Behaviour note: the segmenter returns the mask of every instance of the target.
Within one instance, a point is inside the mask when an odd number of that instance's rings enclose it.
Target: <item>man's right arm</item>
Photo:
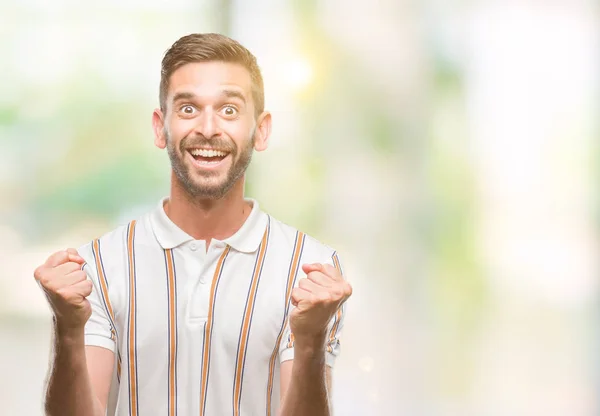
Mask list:
[[[71,334],[62,332],[55,324],[54,355],[51,365],[45,401],[45,411],[48,416],[60,415],[105,416],[112,376],[114,361],[114,353],[108,349],[92,346],[85,347],[83,332]]]
[[[42,266],[36,269],[34,276],[44,291],[51,307],[54,317],[54,342],[45,403],[45,411],[48,416],[105,416],[114,363],[114,353],[107,348],[85,346],[84,328],[93,310],[87,297],[92,293],[92,283],[81,268],[85,261],[73,248],[53,254]]]

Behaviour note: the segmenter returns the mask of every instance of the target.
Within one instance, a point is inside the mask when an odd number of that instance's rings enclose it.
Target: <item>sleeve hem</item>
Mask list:
[[[290,348],[285,350],[280,353],[280,363],[294,359],[294,348]],[[336,356],[330,352],[326,352],[325,355],[325,364],[329,367],[333,367],[335,362]]]
[[[109,350],[114,353],[115,351],[115,342],[109,338],[104,337],[99,335],[91,335],[85,334],[85,346],[96,346],[104,348]]]

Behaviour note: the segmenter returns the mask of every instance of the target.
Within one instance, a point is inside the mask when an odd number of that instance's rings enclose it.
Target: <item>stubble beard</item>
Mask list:
[[[167,149],[172,169],[180,185],[192,200],[210,199],[215,200],[223,198],[228,192],[245,173],[251,161],[254,147],[254,131],[243,147],[239,148],[233,141],[226,141],[222,139],[211,139],[187,137],[181,140],[178,153],[167,129],[164,132],[167,142]],[[199,174],[190,171],[193,167],[183,162],[189,144],[196,146],[203,146],[212,145],[227,150],[233,162],[226,174],[225,179],[220,182],[212,181],[208,183],[206,179],[219,177],[221,172],[203,172]]]

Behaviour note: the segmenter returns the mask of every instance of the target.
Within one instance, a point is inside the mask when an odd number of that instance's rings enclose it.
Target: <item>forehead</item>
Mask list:
[[[168,96],[171,97],[176,93],[185,91],[194,93],[200,96],[209,95],[213,95],[221,91],[224,87],[238,89],[250,100],[251,94],[252,83],[250,74],[248,70],[240,64],[217,61],[210,61],[208,62],[188,63],[174,71],[170,78]]]

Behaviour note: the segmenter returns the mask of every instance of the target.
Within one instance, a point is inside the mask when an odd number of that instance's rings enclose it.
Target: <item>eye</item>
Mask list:
[[[237,115],[238,111],[234,106],[229,105],[222,107],[222,113],[227,117],[232,117],[236,115]]]
[[[180,108],[180,112],[186,115],[192,115],[194,114],[196,110],[193,106],[189,105],[185,105]]]

